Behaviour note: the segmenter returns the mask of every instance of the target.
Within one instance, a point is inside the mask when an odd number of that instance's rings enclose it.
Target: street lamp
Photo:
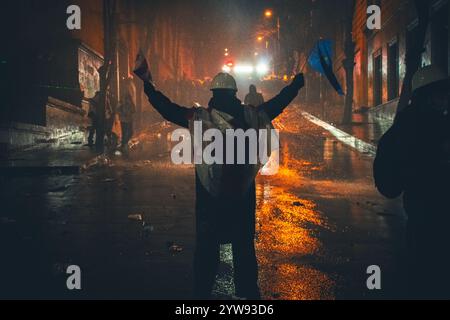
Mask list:
[[[274,52],[274,55],[278,61],[279,57],[280,58],[281,45],[280,44],[280,18],[279,14],[276,14],[275,28],[274,29],[276,36],[276,44]],[[274,18],[274,13],[272,9],[265,9],[264,14],[265,18],[270,19]],[[268,47],[268,43],[266,41],[266,48]]]
[[[263,39],[263,36],[258,36],[257,39],[260,43]]]

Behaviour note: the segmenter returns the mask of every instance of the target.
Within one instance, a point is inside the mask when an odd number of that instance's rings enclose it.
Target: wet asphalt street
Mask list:
[[[192,297],[192,261],[194,249],[194,166],[171,164],[170,151],[173,145],[167,137],[175,127],[165,126],[140,134],[128,160],[119,155],[104,163],[92,166],[79,175],[41,175],[1,177],[0,241],[2,267],[0,297],[119,298],[179,299]],[[257,237],[256,242],[261,290],[264,299],[342,299],[346,298],[369,299],[397,297],[401,283],[400,273],[405,221],[400,200],[386,200],[376,192],[372,178],[372,159],[337,142],[329,133],[300,117],[292,106],[275,122],[281,132],[281,165],[278,175],[257,177]],[[233,293],[230,246],[222,247],[220,272],[214,292],[217,298],[230,298]],[[82,274],[82,291],[66,290],[66,267],[73,264],[80,266]],[[382,290],[371,291],[366,288],[366,268],[371,265],[379,265],[382,272]]]

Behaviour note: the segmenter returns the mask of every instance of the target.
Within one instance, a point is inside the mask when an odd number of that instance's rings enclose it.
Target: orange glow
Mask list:
[[[258,36],[257,39],[258,41],[262,41],[263,40],[263,36]]]
[[[311,225],[328,230],[332,229],[325,217],[316,209],[316,205],[313,201],[298,197],[282,186],[285,180],[286,175],[292,179],[293,172],[286,168],[282,168],[286,171],[272,180],[263,182],[257,185],[257,195],[258,203],[257,207],[258,235],[256,246],[260,268],[261,288],[264,296],[270,298],[270,294],[274,292],[279,294],[278,299],[333,299],[333,292],[336,284],[327,274],[307,264],[299,265],[291,261],[288,257],[305,257],[319,254],[323,245],[314,232],[307,226]]]
[[[271,18],[273,14],[272,10],[268,9],[266,9],[264,14],[266,18]]]

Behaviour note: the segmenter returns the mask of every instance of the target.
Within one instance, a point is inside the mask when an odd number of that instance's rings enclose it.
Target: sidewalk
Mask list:
[[[10,152],[0,159],[0,174],[3,176],[53,174],[67,175],[68,174],[78,174],[81,168],[84,164],[98,155],[94,150],[78,142],[76,143],[65,143],[63,144],[53,143],[38,147],[14,151]]]
[[[328,131],[338,140],[343,143],[364,154],[371,156],[375,156],[376,152],[376,146],[373,144],[365,141],[330,124],[322,120],[307,112],[303,111],[302,110],[301,114],[304,118]]]
[[[86,145],[81,141],[65,140],[61,140],[43,143],[26,149],[11,151],[5,155],[0,155],[0,175],[5,176],[22,176],[51,174],[66,175],[74,175],[79,174],[83,167],[95,165],[97,160],[102,161],[104,157],[99,156],[103,153],[95,151],[95,147],[90,147]],[[140,142],[152,135],[156,135],[160,131],[168,126],[165,120],[147,125],[145,130],[142,130],[136,134],[130,142],[130,148],[135,149]]]
[[[376,154],[377,145],[382,136],[390,127],[393,123],[388,119],[382,119],[376,118],[369,113],[357,113],[353,114],[353,120],[352,124],[346,125],[339,125],[330,121],[324,120],[320,117],[303,110],[297,112],[307,120],[321,127],[331,133],[338,140],[344,144],[364,154],[374,157]]]

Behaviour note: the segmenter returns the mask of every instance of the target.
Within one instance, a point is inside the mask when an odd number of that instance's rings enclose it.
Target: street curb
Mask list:
[[[377,148],[375,145],[368,143],[345,132],[318,118],[305,111],[301,111],[301,114],[304,118],[328,131],[338,140],[344,144],[354,149],[363,154],[373,157],[375,157]]]
[[[79,163],[67,164],[57,165],[59,164],[51,165],[32,165],[0,165],[0,175],[7,177],[39,176],[46,175],[77,175],[81,174],[86,166],[100,157],[103,153],[101,154],[93,154],[89,158],[79,161]]]

